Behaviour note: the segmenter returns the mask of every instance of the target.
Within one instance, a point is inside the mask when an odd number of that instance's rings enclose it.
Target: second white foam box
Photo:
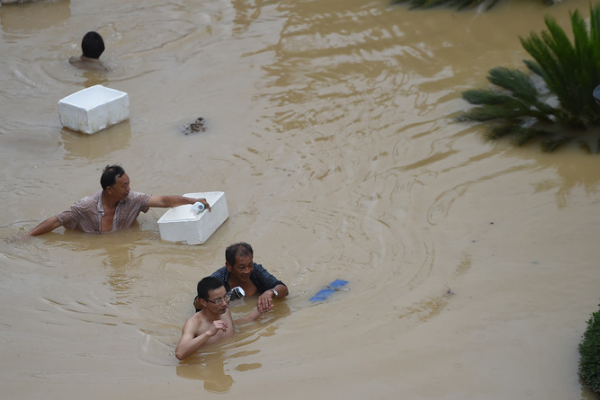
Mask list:
[[[203,244],[229,217],[227,204],[224,192],[199,192],[183,194],[185,197],[198,198],[205,198],[211,207],[210,213],[207,209],[198,214],[193,213],[191,209],[192,205],[183,205],[169,209],[158,221],[159,231],[162,239],[167,241],[185,243],[189,245]]]
[[[92,134],[116,124],[129,119],[129,98],[127,93],[99,85],[96,85],[76,92],[60,100],[58,104],[60,122],[63,126],[72,130],[82,132],[88,134]]]

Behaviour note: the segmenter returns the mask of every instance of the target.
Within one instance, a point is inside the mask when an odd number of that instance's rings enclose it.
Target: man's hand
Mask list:
[[[262,313],[268,312],[269,311],[273,309],[273,305],[272,300],[275,295],[274,295],[273,291],[269,290],[267,290],[260,296],[259,296],[257,304],[257,309]]]
[[[205,198],[199,198],[195,199],[195,202],[199,202],[203,204],[210,213],[211,209],[211,208],[209,204]]]
[[[26,240],[32,237],[26,234],[22,233],[4,239],[4,242],[7,243],[14,243]]]
[[[212,325],[210,329],[206,331],[210,336],[211,337],[216,335],[219,330],[221,330],[224,332],[226,332],[228,328],[228,324],[225,321],[221,320],[215,320]]]

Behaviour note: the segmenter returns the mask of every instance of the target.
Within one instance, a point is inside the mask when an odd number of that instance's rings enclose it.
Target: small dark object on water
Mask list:
[[[185,127],[184,131],[185,135],[187,135],[193,132],[204,132],[206,128],[204,124],[205,124],[205,122],[204,118],[200,117],[196,119],[196,121],[192,123]]]
[[[448,289],[446,293],[448,295],[453,295],[455,294],[451,289],[449,286],[445,285]]]

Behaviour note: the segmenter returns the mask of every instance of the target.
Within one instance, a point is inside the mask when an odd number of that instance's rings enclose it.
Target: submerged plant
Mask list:
[[[535,59],[523,61],[533,76],[519,70],[500,67],[490,70],[488,80],[499,88],[468,90],[462,93],[463,98],[469,102],[478,106],[460,115],[457,119],[461,121],[493,122],[487,135],[491,140],[510,135],[514,144],[521,145],[535,138],[541,138],[542,150],[551,152],[564,143],[576,140],[589,151],[593,148],[598,151],[598,137],[594,138],[595,143],[591,143],[584,131],[586,127],[600,123],[600,107],[595,101],[592,95],[594,88],[600,84],[600,4],[590,8],[590,27],[588,32],[587,25],[577,10],[570,15],[574,40],[572,44],[564,31],[552,17],[546,17],[545,21],[548,31],[544,31],[539,35],[532,32],[528,38],[520,38],[522,46]],[[532,79],[536,76],[542,79],[549,93],[541,94]]]
[[[457,7],[458,9],[462,9],[471,7],[482,6],[486,9],[490,8],[496,4],[498,0],[392,0],[392,3],[400,3],[410,1],[410,8],[430,8],[442,5],[447,5],[453,7]],[[554,4],[561,0],[541,0],[544,4],[549,5]]]

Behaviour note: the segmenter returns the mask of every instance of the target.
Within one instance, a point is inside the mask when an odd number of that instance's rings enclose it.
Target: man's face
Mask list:
[[[227,301],[223,300],[226,294],[225,286],[221,286],[220,288],[208,291],[208,301],[206,301],[206,307],[211,311],[218,314],[223,314],[227,311],[228,305]]]
[[[243,283],[249,281],[251,274],[253,270],[253,258],[251,254],[246,256],[236,256],[235,261],[236,259],[234,266],[227,265],[228,271],[239,281]]]
[[[114,185],[107,188],[107,189],[112,196],[114,196],[120,200],[124,200],[128,195],[130,191],[130,182],[129,178],[127,174],[123,174],[121,177],[117,177]]]

